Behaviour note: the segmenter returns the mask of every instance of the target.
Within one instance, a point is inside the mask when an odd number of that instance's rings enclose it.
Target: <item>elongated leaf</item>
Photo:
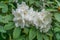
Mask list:
[[[54,28],[54,32],[60,32],[60,28],[56,27]]]
[[[42,35],[40,32],[37,32],[37,40],[43,40]]]
[[[1,32],[1,37],[4,39],[6,39],[6,36],[2,33]]]
[[[60,14],[59,13],[55,13],[54,16],[57,21],[60,22]]]
[[[44,40],[49,40],[49,37],[47,35],[43,35]]]
[[[29,37],[27,35],[26,40],[29,40]]]
[[[60,34],[58,32],[56,35],[57,40],[60,40]]]
[[[29,35],[29,40],[33,40],[36,36],[37,33],[35,29],[33,27],[31,30],[30,28]]]
[[[40,7],[40,2],[38,1],[36,1],[35,4],[37,7]]]
[[[9,21],[13,21],[13,15],[9,15],[3,16],[0,15],[0,22],[3,23],[9,23]]]
[[[30,33],[29,32],[29,29],[28,28],[24,28],[24,31],[22,31],[26,34]]]
[[[2,12],[5,13],[8,11],[8,6],[6,4],[2,3],[0,3],[0,8],[2,8]]]
[[[13,38],[18,38],[20,35],[21,31],[22,30],[18,27],[14,29],[13,34]]]
[[[3,26],[0,26],[0,32],[5,33],[6,33],[6,30],[4,30]]]
[[[60,24],[57,22],[55,22],[56,27],[59,27],[60,29]]]
[[[29,3],[30,5],[34,3],[34,0],[29,0]]]
[[[0,3],[0,8],[4,8],[4,5],[6,4]]]
[[[5,13],[8,11],[8,6],[6,4],[4,8],[2,8],[2,12]]]
[[[6,15],[4,18],[4,20],[8,21],[12,21],[13,19],[13,15]]]
[[[9,22],[11,23],[6,24],[4,27],[5,30],[9,30],[15,27],[13,23],[14,22]]]
[[[30,0],[25,0],[25,2],[28,2]]]
[[[25,40],[25,37],[24,36],[20,36],[20,37],[15,40]]]

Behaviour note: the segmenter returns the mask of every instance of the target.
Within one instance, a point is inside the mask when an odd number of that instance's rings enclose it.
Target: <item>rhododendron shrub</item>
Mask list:
[[[60,40],[60,1],[58,0],[0,0],[0,40]]]

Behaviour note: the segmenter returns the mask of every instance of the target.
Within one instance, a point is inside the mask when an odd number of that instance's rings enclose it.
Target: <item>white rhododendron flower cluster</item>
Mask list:
[[[22,4],[17,4],[17,9],[15,11],[13,8],[12,13],[14,15],[14,19],[13,20],[15,23],[16,27],[20,26],[22,28],[26,27],[25,26],[29,27],[30,24],[36,26],[37,29],[40,29],[40,32],[48,32],[49,28],[50,30],[51,24],[51,20],[52,22],[51,17],[51,13],[50,13],[44,9],[42,9],[39,13],[38,11],[34,11],[33,8],[29,8],[29,6],[27,6],[25,2],[22,2]]]

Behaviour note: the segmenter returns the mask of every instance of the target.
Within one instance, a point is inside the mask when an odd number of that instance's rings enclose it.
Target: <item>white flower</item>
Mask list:
[[[12,14],[15,16],[14,21],[16,22],[17,20],[18,24],[17,22],[16,25],[17,27],[19,23],[19,27],[20,26],[23,28],[25,24],[25,22],[24,18],[25,14],[28,10],[28,6],[24,3],[26,2],[22,2],[22,4],[21,5],[17,4],[17,9],[16,10],[12,10]],[[19,20],[19,21],[18,22],[18,20]]]
[[[41,24],[39,25],[40,29],[40,31],[46,32],[50,29],[51,25],[51,21],[52,21],[51,17],[53,16],[50,15],[52,14],[47,11],[43,9],[42,10],[39,15],[41,15],[39,17],[41,21]]]
[[[13,20],[15,23],[16,27],[21,26],[21,28],[24,28],[25,26],[29,27],[30,23],[31,25],[35,25],[37,29],[40,29],[40,32],[48,32],[51,26],[51,20],[52,22],[51,17],[51,13],[50,13],[44,9],[41,10],[43,11],[37,12],[39,11],[34,11],[32,7],[30,8],[27,6],[25,2],[22,2],[22,4],[17,4],[17,9],[16,10],[12,10],[12,14],[14,15],[14,19]]]

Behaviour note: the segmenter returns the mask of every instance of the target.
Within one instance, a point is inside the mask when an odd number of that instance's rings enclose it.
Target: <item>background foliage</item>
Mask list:
[[[52,24],[52,28],[48,31],[50,32],[44,33],[40,33],[38,29],[37,31],[36,27],[35,29],[34,26],[33,26],[29,28],[25,27],[26,28],[22,29],[19,27],[16,28],[14,24],[13,19],[14,16],[12,14],[12,8],[14,8],[15,10],[16,6],[16,2],[13,0],[0,0],[0,40],[60,40],[60,0],[47,0],[45,1],[46,5],[45,4],[46,7],[45,8],[46,10],[51,12],[53,14],[52,19],[53,20],[51,26]],[[43,2],[39,0],[18,0],[18,3],[21,3],[22,1],[26,2],[26,3],[29,7],[33,7],[35,11],[36,10],[40,11],[42,8],[41,6]]]

